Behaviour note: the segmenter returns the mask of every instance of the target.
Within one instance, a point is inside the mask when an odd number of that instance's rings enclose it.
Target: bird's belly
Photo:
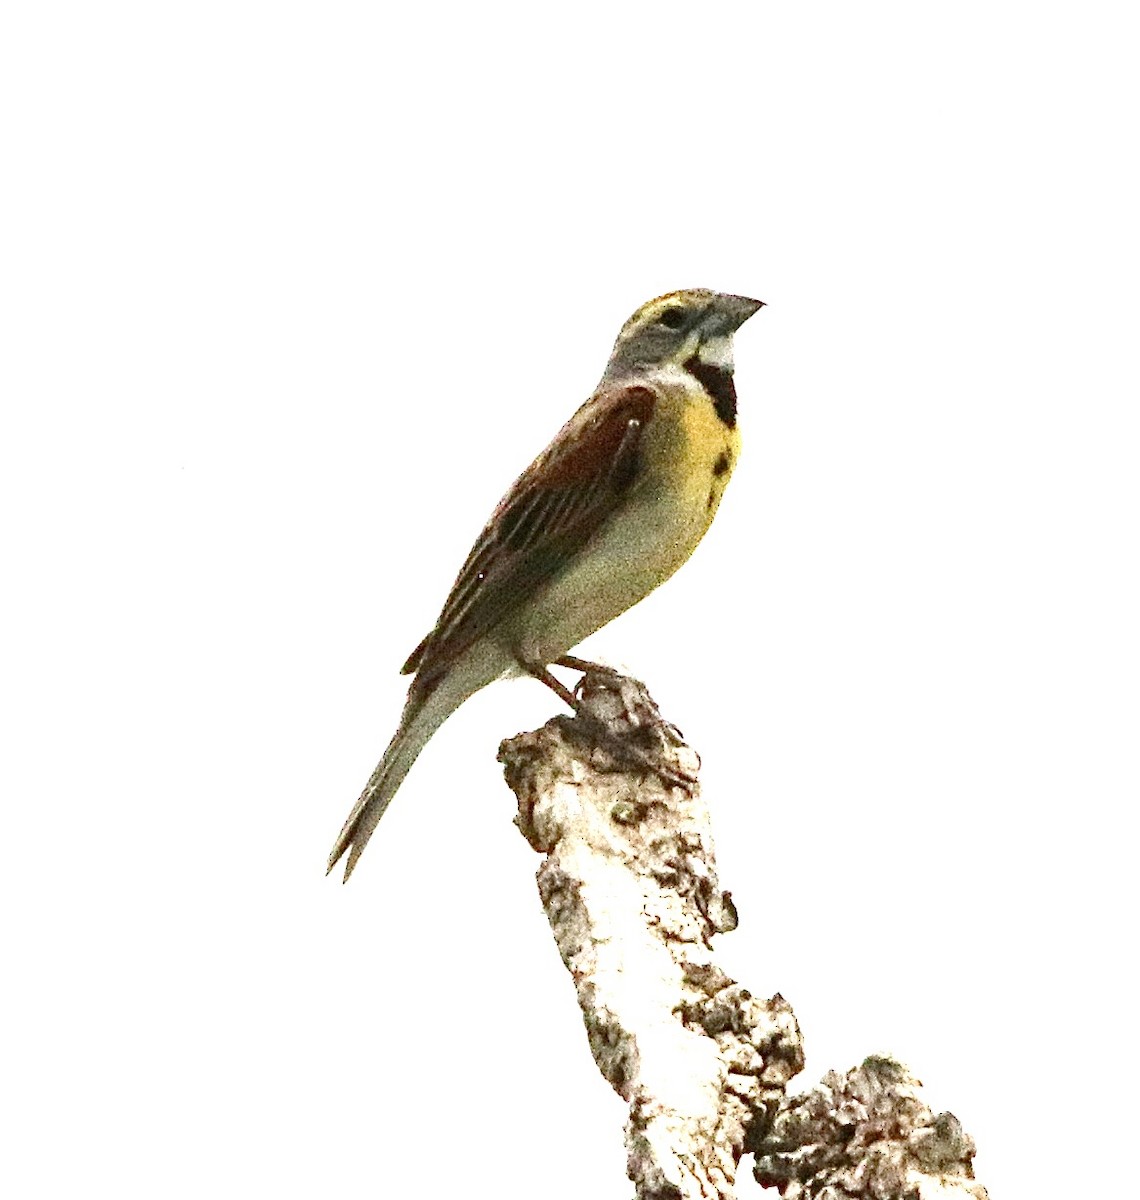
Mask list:
[[[648,595],[686,561],[710,525],[719,495],[710,501],[709,487],[702,477],[699,487],[663,490],[647,488],[629,502],[604,525],[570,567],[543,586],[512,633],[516,649],[528,662],[549,663],[568,652],[571,648]]]

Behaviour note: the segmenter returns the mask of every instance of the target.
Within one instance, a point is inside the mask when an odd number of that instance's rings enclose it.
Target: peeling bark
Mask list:
[[[499,756],[520,808],[515,823],[534,849],[545,856],[537,874],[539,893],[563,960],[573,977],[593,1056],[602,1074],[630,1106],[626,1127],[627,1169],[641,1200],[729,1200],[742,1153],[758,1153],[757,1178],[791,1197],[984,1197],[984,1190],[967,1184],[973,1147],[951,1115],[933,1119],[915,1095],[905,1068],[862,1067],[843,1079],[831,1074],[807,1097],[786,1097],[786,1084],[803,1066],[802,1042],[793,1011],[780,995],[759,1000],[714,963],[712,938],[737,927],[731,896],[718,885],[709,814],[696,784],[697,756],[662,718],[642,684],[607,670],[591,670],[579,685],[579,712],[502,743]],[[957,1190],[930,1190],[920,1181],[946,1177]],[[862,1157],[846,1156],[853,1145]]]
[[[631,1106],[626,1131],[628,1170],[640,1197],[729,1197],[746,1137],[754,1124],[773,1115],[786,1083],[802,1066],[800,1038],[793,1014],[781,996],[759,1001],[713,962],[711,938],[736,926],[731,897],[718,888],[708,812],[696,786],[672,785],[653,773],[655,767],[669,779],[694,776],[697,758],[664,723],[641,683],[606,673],[589,673],[581,688],[582,716],[555,719],[541,730],[506,741],[500,751],[508,782],[519,798],[518,826],[533,847],[546,856],[538,872],[539,891],[562,957],[575,982],[594,1059],[605,1078]]]
[[[986,1190],[973,1178],[974,1143],[951,1113],[933,1114],[918,1094],[919,1083],[903,1065],[890,1058],[872,1057],[843,1076],[831,1071],[811,1092],[785,1098],[767,1136],[756,1147],[755,1177],[762,1185],[778,1187],[786,1200],[828,1199],[832,1197],[909,1198],[928,1200],[985,1200]]]

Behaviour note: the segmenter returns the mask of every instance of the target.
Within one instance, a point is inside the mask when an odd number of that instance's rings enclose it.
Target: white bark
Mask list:
[[[984,1197],[984,1190],[970,1183],[973,1146],[949,1113],[934,1119],[914,1093],[914,1082],[900,1065],[877,1058],[843,1078],[831,1074],[807,1097],[785,1097],[785,1085],[804,1065],[795,1015],[781,996],[759,1001],[715,965],[711,938],[737,925],[731,898],[718,887],[708,811],[695,784],[696,756],[661,718],[642,683],[608,672],[589,672],[580,685],[581,712],[504,742],[499,755],[520,805],[516,823],[534,849],[545,856],[537,874],[540,895],[564,962],[573,977],[593,1056],[602,1074],[630,1106],[626,1130],[628,1172],[642,1200],[728,1200],[742,1153],[757,1153],[757,1178],[791,1197]]]
[[[752,1121],[775,1109],[787,1080],[803,1066],[799,1034],[791,1009],[781,997],[758,1001],[714,964],[710,943],[713,935],[736,927],[731,899],[718,889],[708,813],[697,787],[670,786],[641,767],[615,764],[606,748],[590,749],[574,736],[587,720],[563,718],[504,744],[500,754],[519,801],[518,825],[533,847],[547,856],[537,874],[540,894],[563,959],[574,979],[594,1058],[606,1079],[631,1106],[626,1131],[629,1173],[641,1197],[731,1197],[736,1169]],[[580,692],[585,709],[604,721],[609,738],[621,736],[639,757],[658,763],[667,774],[693,773],[696,758],[663,723],[642,685],[619,676],[590,674]]]

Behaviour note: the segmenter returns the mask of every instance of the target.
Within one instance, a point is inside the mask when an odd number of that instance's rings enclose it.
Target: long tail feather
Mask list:
[[[452,672],[425,696],[418,691],[414,682],[397,731],[342,828],[329,857],[328,873],[347,852],[344,882],[348,879],[381,818],[416,759],[436,731],[467,698],[501,674],[502,665],[489,655],[486,660],[473,661],[467,669]]]
[[[448,714],[444,712],[435,721],[425,721],[419,718],[432,715],[424,707],[409,721],[402,723],[353,808],[338,837],[329,857],[328,872],[332,870],[340,859],[348,852],[344,876],[347,881],[373,832],[418,755]]]

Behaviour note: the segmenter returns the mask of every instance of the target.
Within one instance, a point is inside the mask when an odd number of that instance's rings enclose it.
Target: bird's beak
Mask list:
[[[723,294],[718,297],[718,305],[729,319],[731,329],[736,330],[764,306],[764,302],[746,297],[734,295]]]

